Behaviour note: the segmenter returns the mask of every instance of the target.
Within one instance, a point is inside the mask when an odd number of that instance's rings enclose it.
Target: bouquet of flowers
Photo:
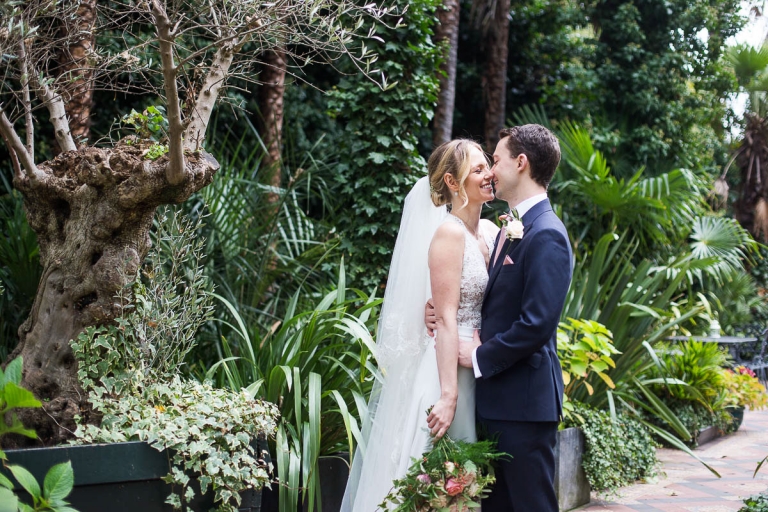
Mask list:
[[[491,463],[506,455],[495,451],[496,443],[491,441],[481,441],[473,443],[452,440],[448,436],[444,436],[434,444],[431,450],[424,453],[421,459],[415,459],[405,476],[393,482],[393,488],[378,508],[385,510],[391,510],[397,512],[460,512],[480,507],[480,500],[489,493],[488,486],[496,481]]]

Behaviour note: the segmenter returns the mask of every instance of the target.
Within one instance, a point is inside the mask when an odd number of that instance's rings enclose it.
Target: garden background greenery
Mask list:
[[[509,2],[503,101],[506,124],[536,122],[550,127],[560,139],[563,158],[548,194],[569,231],[575,255],[574,279],[566,301],[558,347],[569,379],[567,424],[584,427],[590,451],[585,462],[593,488],[606,491],[655,473],[652,447],[661,442],[684,449],[694,445],[701,427],[735,428],[728,408],[765,406],[764,392],[748,369],[729,370],[727,356],[712,343],[665,344],[666,336],[707,334],[717,320],[724,334],[759,336],[768,325],[768,251],[763,244],[768,236],[768,48],[727,47],[725,42],[746,24],[736,0],[521,0]],[[155,245],[138,282],[137,308],[120,323],[130,334],[107,333],[115,347],[135,332],[154,332],[184,348],[178,366],[186,377],[276,403],[280,412],[273,448],[281,481],[280,500],[284,509],[319,499],[317,457],[354,451],[366,414],[367,396],[378,373],[374,353],[377,316],[405,193],[426,172],[425,161],[433,146],[433,120],[448,50],[439,37],[442,2],[436,0],[394,1],[407,9],[400,26],[369,22],[376,37],[369,45],[391,87],[384,90],[344,60],[331,68],[312,64],[285,78],[279,160],[270,156],[258,85],[235,82],[226,91],[227,105],[216,110],[206,147],[222,165],[213,183],[156,219]],[[18,327],[28,315],[40,278],[36,236],[27,223],[21,194],[13,189],[11,163],[0,166],[4,186],[0,201],[0,355],[4,358],[16,347]],[[488,4],[460,1],[452,134],[487,143],[488,110],[497,106],[486,87],[494,28],[483,22]],[[92,100],[98,111],[87,138],[107,144],[141,127],[124,118],[132,112],[160,116],[154,124],[160,140],[165,127],[160,97],[95,92]],[[160,236],[177,217],[185,219],[183,240]],[[745,113],[737,116],[729,105],[737,93],[749,96]],[[57,151],[52,138],[38,142],[37,152],[46,159]],[[502,205],[492,204],[484,215],[496,220]],[[195,305],[200,314],[173,315]],[[194,252],[194,261],[173,255]]]

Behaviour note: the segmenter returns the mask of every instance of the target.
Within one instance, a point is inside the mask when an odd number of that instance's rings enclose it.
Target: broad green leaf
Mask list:
[[[4,394],[7,408],[34,408],[42,406],[41,402],[37,400],[29,390],[23,388],[12,382],[5,383]]]
[[[41,496],[41,491],[38,482],[28,470],[18,465],[10,465],[8,468],[22,487],[31,495],[36,502],[40,500]]]
[[[74,477],[71,462],[67,462],[58,464],[49,469],[44,479],[43,492],[43,497],[50,501],[57,500],[64,500],[70,493],[74,485]]]
[[[18,508],[18,498],[11,490],[4,487],[0,487],[0,512],[17,512]]]
[[[19,356],[9,363],[6,368],[3,379],[3,384],[9,383],[20,384],[22,378],[23,364],[23,358]]]
[[[1,473],[0,474],[0,486],[11,490],[15,487],[14,486],[11,480]]]

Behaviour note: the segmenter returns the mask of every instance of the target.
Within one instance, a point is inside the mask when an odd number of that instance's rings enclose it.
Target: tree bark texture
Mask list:
[[[768,198],[768,120],[754,114],[746,114],[747,124],[736,162],[740,170],[741,177],[738,191],[739,197],[735,205],[735,219],[757,239],[768,240],[768,218],[766,218],[765,203]]]
[[[452,139],[453,116],[455,104],[455,90],[458,42],[460,10],[460,4],[458,0],[444,0],[443,4],[437,11],[439,22],[435,30],[435,41],[444,45],[444,61],[440,68],[445,74],[440,76],[440,86],[433,124],[433,148]]]
[[[498,141],[498,133],[504,126],[506,118],[506,85],[508,50],[510,0],[498,0],[496,4],[496,11],[492,22],[485,35],[485,44],[487,59],[483,81],[485,105],[485,140],[486,148],[489,152],[493,152]]]
[[[93,98],[93,80],[91,66],[88,61],[95,49],[95,40],[94,29],[96,18],[96,0],[81,0],[76,13],[76,22],[67,25],[67,29],[76,33],[66,35],[75,41],[60,53],[58,71],[64,78],[65,86],[62,92],[65,102],[65,107],[71,133],[76,142],[86,142],[90,136],[91,114]]]
[[[286,69],[286,58],[285,51],[280,49],[266,51],[263,56],[263,67],[259,79],[261,83],[259,89],[258,100],[261,118],[261,135],[267,149],[267,153],[262,164],[274,173],[271,182],[272,186],[280,186],[280,173],[279,164],[281,157],[282,131],[284,112],[284,98]]]
[[[19,329],[20,343],[10,357],[23,356],[24,369],[22,385],[33,392],[43,403],[43,409],[24,409],[20,417],[26,426],[34,426],[43,444],[56,444],[70,438],[76,413],[88,417],[87,395],[78,384],[76,361],[69,344],[85,327],[108,324],[118,316],[120,309],[117,293],[133,280],[150,246],[149,233],[156,208],[162,204],[179,203],[210,182],[219,166],[213,157],[203,152],[187,155],[186,181],[178,185],[170,185],[166,177],[167,155],[155,161],[145,159],[139,143],[132,145],[122,144],[110,149],[90,147],[58,155],[54,160],[38,165],[41,178],[33,182],[26,174],[16,177],[13,184],[23,195],[29,223],[38,235],[42,276],[30,315]]]

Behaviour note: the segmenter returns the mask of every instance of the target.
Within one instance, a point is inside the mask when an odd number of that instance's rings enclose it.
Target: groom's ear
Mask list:
[[[519,170],[524,172],[527,168],[530,172],[530,163],[526,154],[522,153],[520,153],[516,158]]]

